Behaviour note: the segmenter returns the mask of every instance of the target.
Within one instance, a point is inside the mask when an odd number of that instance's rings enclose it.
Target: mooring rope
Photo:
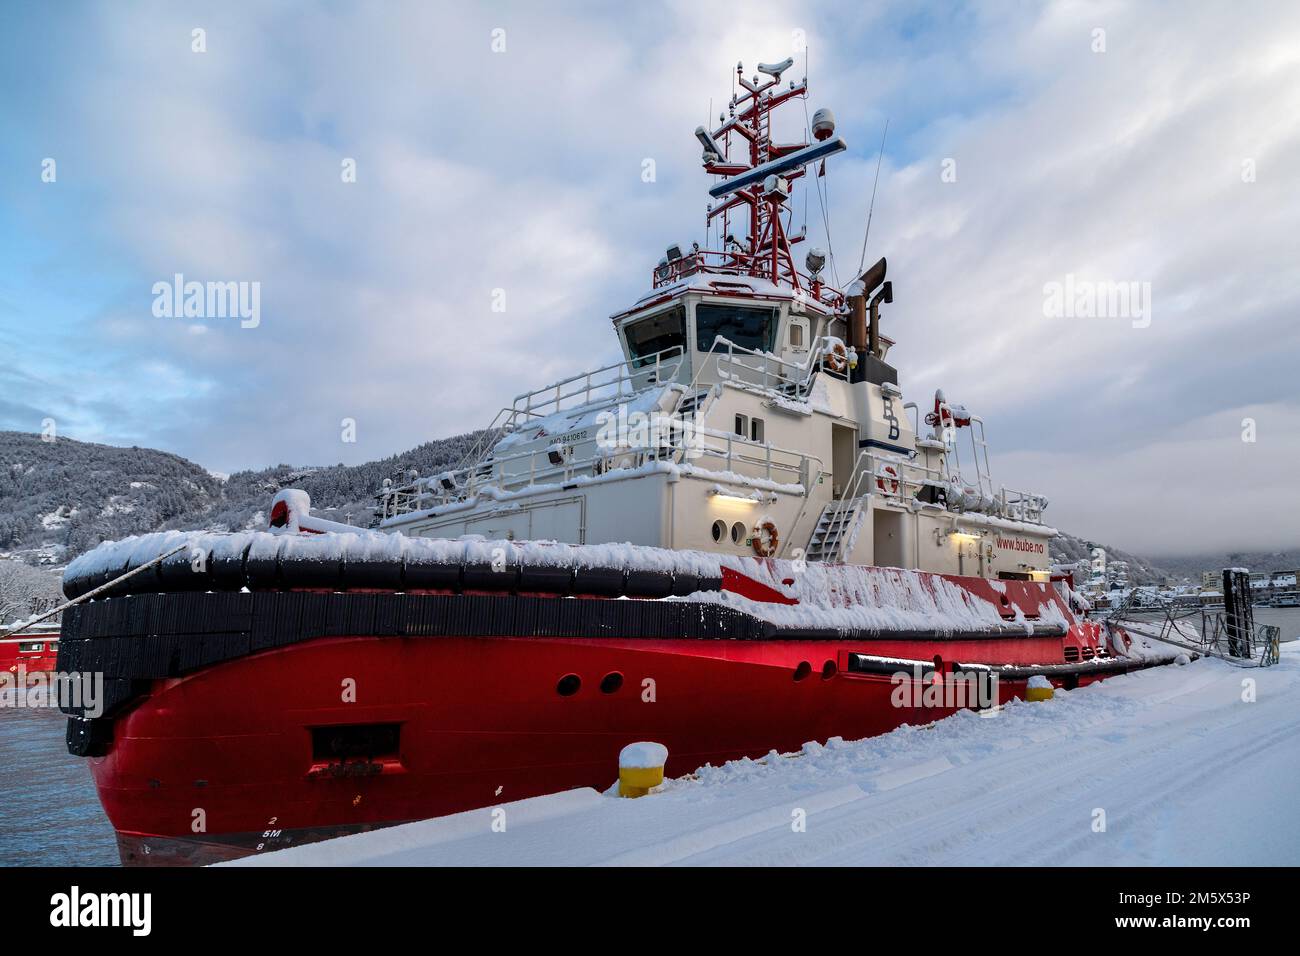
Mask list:
[[[72,607],[97,596],[120,582],[154,566],[171,556],[189,547],[191,542],[187,541],[178,546],[84,594],[52,609],[37,617],[26,621],[1,633],[0,639],[5,639],[17,634]]]

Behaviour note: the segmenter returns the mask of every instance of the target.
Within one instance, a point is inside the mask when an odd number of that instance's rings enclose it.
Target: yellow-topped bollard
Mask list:
[[[620,797],[634,798],[646,795],[653,788],[662,784],[664,780],[664,769],[668,756],[668,751],[665,746],[652,742],[637,742],[623,748],[619,757],[619,779],[618,792]]]
[[[1054,693],[1053,684],[1043,675],[1034,675],[1028,679],[1026,694],[1026,700],[1031,702],[1049,700],[1053,699]]]

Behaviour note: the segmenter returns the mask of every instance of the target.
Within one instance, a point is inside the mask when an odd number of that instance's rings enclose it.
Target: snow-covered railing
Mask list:
[[[676,376],[685,358],[683,349],[678,345],[641,358],[619,362],[569,377],[551,385],[517,396],[511,406],[501,409],[454,471],[458,472],[478,466],[502,437],[517,428],[527,426],[531,421],[562,410],[565,401],[570,401],[570,408],[591,404],[602,400],[611,402],[672,379]]]
[[[566,400],[570,408],[590,405],[599,401],[613,401],[646,388],[674,380],[686,357],[681,346],[673,346],[649,355],[615,363],[569,377],[551,385],[517,396],[512,404],[507,424],[515,427],[526,426],[530,419],[544,417],[564,409]]]
[[[1041,524],[1046,501],[1042,496],[1003,488],[997,496],[987,496],[978,488],[964,486],[950,473],[891,455],[863,449],[855,463],[851,484],[836,506],[834,516],[845,519],[858,498],[873,495],[906,503],[928,488],[936,489],[928,506],[960,514],[967,512],[980,513],[1027,524]],[[830,522],[834,532],[822,548],[835,554],[845,535],[854,533],[845,520]]]
[[[738,251],[730,252],[698,249],[687,252],[679,258],[661,261],[652,272],[653,289],[671,286],[690,276],[702,273],[772,279],[770,254],[757,257]],[[831,286],[818,283],[815,300],[828,307],[834,308],[843,303],[843,294]],[[813,285],[812,276],[796,268],[802,291],[811,299]],[[783,278],[788,275],[788,267],[782,271]]]
[[[1009,489],[1003,487],[1000,492],[998,513],[1002,517],[1012,520],[1030,523],[1041,523],[1043,512],[1047,505],[1046,497],[1028,492]]]
[[[668,435],[655,447],[596,448],[590,455],[552,457],[553,448],[538,448],[495,457],[470,467],[423,478],[400,488],[387,487],[378,497],[380,520],[466,501],[490,487],[508,494],[573,482],[577,478],[592,478],[617,472],[634,472],[656,462],[690,466],[697,472],[709,472],[725,483],[733,475],[742,479],[761,479],[774,485],[799,486],[806,497],[823,465],[817,456],[765,443],[750,442],[730,432],[695,425],[690,436]]]
[[[736,344],[719,334],[701,361],[691,384],[691,391],[696,389],[704,372],[712,367],[719,379],[739,381],[798,400],[806,398],[819,371],[845,380],[848,375],[850,354],[843,341],[833,336],[823,336],[814,341],[806,360],[801,363],[789,362],[769,352],[754,350]],[[830,366],[836,354],[842,365],[838,372]]]
[[[814,463],[821,467],[821,459],[814,455],[783,448],[767,443],[750,442],[731,432],[696,426],[697,440],[691,451],[693,459],[715,462],[723,466],[722,470],[752,477],[761,477],[768,481],[804,485],[806,495],[815,481],[815,473],[810,472],[810,466]]]

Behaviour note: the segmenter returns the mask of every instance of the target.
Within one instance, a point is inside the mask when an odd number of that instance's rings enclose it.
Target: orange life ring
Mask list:
[[[751,539],[753,550],[758,557],[771,557],[777,552],[779,545],[779,535],[777,527],[770,519],[765,519],[755,528]]]
[[[830,371],[838,374],[844,372],[848,365],[848,351],[842,342],[837,342],[828,352],[824,354],[823,361],[826,368]]]
[[[896,496],[899,492],[898,471],[892,464],[884,464],[878,469],[876,483],[878,490],[882,493]]]

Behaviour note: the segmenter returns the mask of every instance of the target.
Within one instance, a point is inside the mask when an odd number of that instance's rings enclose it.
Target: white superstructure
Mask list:
[[[818,111],[814,145],[772,143],[766,115],[783,101],[806,95],[806,81],[781,91],[779,63],[749,81],[715,131],[698,130],[706,171],[726,177],[711,190],[725,243],[722,252],[672,246],[654,270],[651,292],[612,319],[624,359],[517,397],[492,423],[480,448],[457,470],[382,489],[378,511],[381,528],[422,536],[546,540],[583,544],[614,542],[908,568],[993,578],[1048,579],[1050,528],[1042,523],[1043,497],[995,486],[989,473],[983,421],[938,393],[924,409],[906,400],[887,357],[892,341],[879,332],[880,308],[894,301],[883,258],[841,293],[821,280],[826,254],[814,248],[806,256],[807,271],[796,268],[782,221],[792,182],[842,148],[828,111]],[[733,214],[750,227],[748,236],[737,240],[728,226]],[[730,158],[733,138],[748,151],[748,163]]]

